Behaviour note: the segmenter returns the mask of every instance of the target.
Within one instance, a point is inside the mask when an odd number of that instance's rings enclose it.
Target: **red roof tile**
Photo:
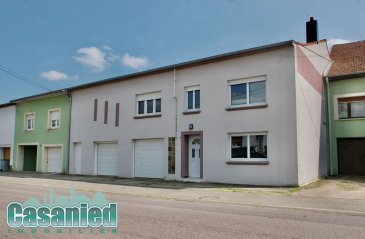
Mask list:
[[[365,73],[365,41],[358,41],[360,42],[355,42],[343,44],[334,45],[331,51],[330,56],[333,62],[330,70],[328,74],[329,77],[333,77],[340,76],[357,74],[361,73]]]

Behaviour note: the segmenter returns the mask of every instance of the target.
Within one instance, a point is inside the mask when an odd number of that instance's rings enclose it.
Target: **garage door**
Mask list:
[[[338,159],[339,175],[356,175],[365,176],[365,138],[360,138],[358,139],[337,139],[338,149]]]
[[[52,173],[61,173],[62,171],[62,148],[60,147],[48,147],[46,151],[47,151],[47,172]]]
[[[118,174],[118,144],[114,143],[100,143],[99,145],[98,143],[97,154],[97,173],[98,175],[102,175],[117,176]]]
[[[135,140],[135,177],[154,178],[163,178],[166,176],[167,166],[167,161],[165,160],[164,147],[163,139],[150,139],[146,140]]]

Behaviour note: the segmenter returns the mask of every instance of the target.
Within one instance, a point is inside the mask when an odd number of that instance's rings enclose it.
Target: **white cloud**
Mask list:
[[[74,56],[73,58],[85,66],[91,68],[93,71],[100,72],[106,69],[106,68],[111,64],[107,61],[105,52],[104,52],[99,49],[95,47],[90,47],[86,48],[81,48],[77,50],[77,52],[78,56]]]
[[[336,39],[329,39],[327,42],[327,43],[330,49],[333,45],[341,44],[343,44],[347,43],[352,42],[351,40],[336,38],[338,39],[334,38]]]
[[[148,65],[149,63],[148,59],[145,57],[144,56],[140,57],[130,56],[129,53],[125,53],[127,54],[124,54],[121,61],[124,66],[130,67],[134,69],[139,69],[144,67]]]
[[[51,71],[42,72],[41,71],[40,76],[51,81],[60,81],[75,80],[79,79],[79,75],[69,76],[67,74],[53,70],[49,70]]]

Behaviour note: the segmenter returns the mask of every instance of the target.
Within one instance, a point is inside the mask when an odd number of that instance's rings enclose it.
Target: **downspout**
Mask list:
[[[332,158],[332,151],[331,146],[332,142],[331,125],[330,105],[330,98],[329,81],[329,77],[327,76],[325,76],[326,83],[327,97],[327,112],[328,118],[327,116],[328,130],[327,128],[328,132],[329,142],[328,148],[329,154],[328,156],[329,162],[328,161],[329,167],[329,174],[331,175],[333,171],[332,166],[331,160]]]
[[[69,170],[70,164],[69,166],[70,160],[70,147],[71,147],[70,143],[71,137],[70,139],[71,133],[71,118],[72,104],[72,100],[71,96],[68,92],[67,89],[64,89],[64,93],[65,97],[69,100],[69,105],[70,105],[69,109],[69,113],[68,118],[69,116],[68,135],[68,141],[67,160],[67,168],[66,168],[64,173],[67,174],[69,174]]]
[[[333,171],[332,172],[332,167],[333,167],[331,162],[332,154],[331,146],[332,142],[331,133],[331,124],[330,105],[330,97],[329,80],[328,73],[333,63],[332,59],[331,61],[329,61],[323,73],[323,75],[325,78],[326,85],[327,101],[327,128],[329,140],[327,141],[329,142],[328,147],[328,153],[329,153],[328,157],[327,157],[329,161],[328,161],[327,165],[329,165],[329,174],[331,175]]]
[[[175,100],[175,139],[176,141],[177,133],[177,120],[178,122],[177,115],[177,103],[176,88],[176,70],[174,67],[173,82],[173,96]]]

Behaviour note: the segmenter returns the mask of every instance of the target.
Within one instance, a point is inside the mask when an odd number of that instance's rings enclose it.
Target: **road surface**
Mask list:
[[[13,201],[23,202],[32,197],[37,197],[42,201],[45,193],[49,192],[47,185],[37,186],[7,183],[0,183],[0,238],[115,238],[231,238],[342,238],[365,238],[365,216],[351,215],[328,212],[324,212],[278,208],[248,206],[214,202],[214,203],[160,199],[144,197],[135,197],[109,193],[104,194],[108,200],[118,203],[118,225],[117,230],[105,229],[60,229],[52,228],[31,230],[26,228],[16,229],[8,227],[6,223],[6,206]],[[69,196],[69,190],[58,188],[54,190],[56,195]],[[76,191],[91,197],[95,192]]]

